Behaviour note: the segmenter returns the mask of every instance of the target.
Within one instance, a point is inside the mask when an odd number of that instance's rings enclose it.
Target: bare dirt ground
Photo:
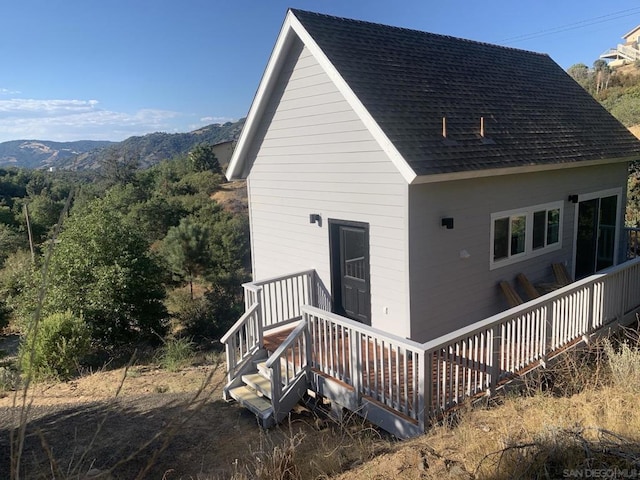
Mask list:
[[[27,403],[31,405],[27,425],[22,470],[23,478],[51,478],[50,465],[54,463],[66,475],[74,471],[109,470],[122,461],[112,472],[112,478],[134,478],[151,463],[150,471],[142,478],[196,478],[204,476],[226,478],[235,460],[249,450],[248,438],[254,438],[257,430],[255,418],[236,405],[224,402],[220,396],[224,370],[211,365],[201,365],[172,373],[149,367],[131,367],[127,373],[122,369],[92,374],[69,382],[53,384],[37,384],[28,392]],[[10,431],[19,424],[22,393],[0,399],[0,478],[9,478]],[[208,378],[200,398],[194,401],[194,396]],[[122,382],[121,391],[115,395]]]
[[[29,409],[20,478],[85,478],[86,472],[109,472],[108,479],[132,479],[148,468],[140,478],[161,479],[207,479],[228,478],[252,458],[261,443],[277,444],[292,433],[278,429],[263,433],[258,427],[254,416],[237,405],[222,400],[222,387],[225,380],[223,365],[200,364],[172,373],[146,364],[87,374],[68,382],[34,384],[27,393],[26,400]],[[10,478],[11,431],[19,425],[23,391],[5,393],[0,400],[0,479]],[[315,419],[309,412],[301,411],[294,420],[296,427],[308,431],[314,429]],[[55,475],[56,468],[62,475]]]

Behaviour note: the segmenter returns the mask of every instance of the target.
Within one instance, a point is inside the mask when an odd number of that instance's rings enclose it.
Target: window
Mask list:
[[[561,248],[561,230],[562,202],[556,202],[551,204],[540,205],[523,209],[492,214],[491,218],[492,222],[491,233],[492,254],[490,264],[492,269],[513,263],[520,260]]]

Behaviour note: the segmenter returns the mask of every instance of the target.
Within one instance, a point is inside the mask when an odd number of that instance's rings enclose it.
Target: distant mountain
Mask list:
[[[87,141],[65,142],[57,142],[37,140],[17,140],[0,143],[0,166],[4,166],[8,165],[35,169],[56,166],[61,162],[93,150],[107,147],[115,142],[103,141]]]
[[[158,132],[145,135],[131,137],[121,142],[102,148],[83,153],[77,156],[65,159],[57,164],[57,168],[75,170],[98,170],[105,159],[114,157],[137,161],[139,168],[147,168],[163,160],[172,158],[185,153],[192,149],[195,145],[202,143],[214,145],[224,142],[233,141],[237,139],[244,124],[244,119],[237,122],[228,122],[224,124],[213,124],[188,133],[177,133],[173,134]]]
[[[213,145],[236,140],[244,124],[244,119],[237,122],[228,122],[224,124],[213,124],[191,132],[170,134],[160,132],[131,137],[121,142],[95,141],[81,141],[64,143],[36,140],[19,140],[0,143],[0,166],[7,165],[26,168],[39,169],[53,167],[57,169],[80,170],[98,170],[105,159],[114,157],[137,161],[139,168],[146,168],[161,161],[187,152],[200,142]]]

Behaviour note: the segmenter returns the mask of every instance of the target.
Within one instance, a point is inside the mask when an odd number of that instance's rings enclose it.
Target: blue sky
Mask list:
[[[617,44],[621,36],[640,23],[640,5],[634,0],[607,2],[600,0],[393,0],[152,0],[16,0],[0,5],[0,141],[28,139],[67,141],[83,139],[118,140],[155,131],[186,132],[208,124],[235,120],[246,115],[288,7],[302,9],[450,35],[547,53],[565,69],[576,62],[591,65],[601,52]]]

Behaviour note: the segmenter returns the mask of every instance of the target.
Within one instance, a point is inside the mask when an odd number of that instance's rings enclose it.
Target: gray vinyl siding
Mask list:
[[[300,44],[295,44],[290,52],[273,91],[249,154],[249,161],[254,160],[248,178],[250,201],[251,230],[254,279],[258,280],[309,269],[316,269],[326,287],[331,288],[328,219],[369,223],[372,326],[402,336],[409,336],[408,304],[407,241],[408,187],[400,174],[313,56]],[[321,214],[322,226],[309,223],[310,213]]]
[[[411,338],[418,341],[430,340],[506,309],[507,305],[498,287],[498,281],[506,280],[515,285],[515,276],[522,271],[533,283],[552,280],[551,262],[565,262],[572,270],[576,205],[567,201],[569,194],[584,194],[626,186],[627,164],[615,164],[607,166],[575,168],[547,172],[504,176],[412,186],[409,193],[410,237]],[[561,249],[513,264],[490,270],[490,233],[492,213],[550,203],[563,200],[563,232]],[[448,230],[440,226],[441,217],[454,217],[454,230]],[[469,258],[461,258],[461,251],[469,252]]]

